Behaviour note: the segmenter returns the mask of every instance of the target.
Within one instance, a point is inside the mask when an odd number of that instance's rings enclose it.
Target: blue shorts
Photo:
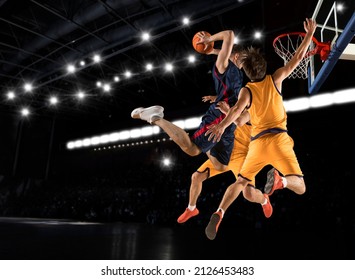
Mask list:
[[[204,116],[201,123],[199,127],[191,137],[192,142],[196,144],[202,151],[204,153],[210,151],[211,155],[215,157],[218,161],[224,165],[228,165],[232,152],[234,145],[234,134],[236,127],[234,123],[225,129],[220,141],[218,142],[209,141],[208,139],[209,135],[205,136],[206,131],[207,132],[208,128],[211,124],[215,124],[219,123],[222,119],[221,117],[216,119],[211,116]]]

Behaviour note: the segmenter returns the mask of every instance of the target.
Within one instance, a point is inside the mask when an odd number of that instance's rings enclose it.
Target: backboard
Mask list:
[[[317,93],[339,59],[354,60],[354,67],[355,65],[355,44],[354,40],[355,30],[355,1],[338,2],[333,0],[319,0],[313,14],[312,18],[316,20],[317,24],[317,29],[314,36],[320,42],[330,42],[330,52],[326,60],[322,61],[319,55],[313,55],[309,63],[308,76],[308,88],[309,94]]]

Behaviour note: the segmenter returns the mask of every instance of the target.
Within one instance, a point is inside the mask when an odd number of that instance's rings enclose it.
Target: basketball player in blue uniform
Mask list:
[[[238,94],[243,84],[243,74],[240,61],[243,55],[243,51],[240,46],[234,45],[234,32],[231,30],[226,30],[209,36],[202,32],[199,33],[200,41],[199,43],[203,44],[207,47],[208,42],[222,41],[221,49],[213,49],[209,54],[216,54],[217,58],[212,70],[213,79],[217,96],[214,102],[212,103],[203,117],[199,127],[191,137],[187,132],[170,122],[164,119],[164,108],[160,106],[154,106],[146,108],[139,107],[132,111],[131,117],[137,119],[141,119],[158,126],[167,133],[172,140],[187,154],[191,156],[196,156],[202,153],[206,154],[216,170],[222,171],[226,171],[234,145],[234,132],[236,128],[235,124],[232,124],[225,130],[220,142],[215,142],[209,141],[205,134],[209,126],[220,123],[225,116],[216,106],[217,102],[224,101],[231,107],[235,104],[238,99]]]

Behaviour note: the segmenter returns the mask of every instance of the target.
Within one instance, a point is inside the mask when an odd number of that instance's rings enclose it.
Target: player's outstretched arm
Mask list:
[[[248,111],[244,111],[234,122],[238,127],[243,125],[250,121],[250,116]],[[230,109],[230,106],[224,101],[220,101],[219,103],[218,101],[216,108],[220,110],[223,114],[227,115]]]
[[[216,62],[216,66],[219,73],[223,74],[228,66],[230,56],[233,48],[234,42],[234,32],[231,30],[226,30],[215,34],[210,37],[214,38],[218,38],[218,39],[223,41],[222,44],[221,48],[217,56]]]
[[[250,116],[249,112],[245,110],[235,121],[234,123],[239,127],[240,127],[249,122],[250,120]]]
[[[289,76],[292,72],[299,64],[304,57],[312,40],[312,38],[317,26],[316,22],[312,19],[305,18],[307,19],[304,22],[304,26],[306,33],[305,37],[300,45],[297,49],[294,55],[286,65],[282,67],[275,71],[274,75],[273,73],[273,78],[276,85],[280,90],[281,88],[281,84],[284,79]]]

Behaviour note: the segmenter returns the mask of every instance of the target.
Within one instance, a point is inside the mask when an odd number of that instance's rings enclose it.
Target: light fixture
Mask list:
[[[54,96],[50,97],[49,101],[51,105],[54,105],[58,103],[58,98]]]
[[[173,66],[172,63],[166,63],[165,67],[166,71],[172,72],[171,71],[173,70]]]
[[[338,3],[336,6],[336,10],[339,12],[342,12],[344,9],[344,5],[342,3]]]
[[[67,72],[71,74],[72,72],[73,74],[76,70],[75,66],[73,64],[69,64],[68,66],[67,64]]]
[[[256,31],[254,34],[254,38],[256,39],[260,39],[262,37],[262,33],[260,31]]]
[[[142,32],[142,40],[145,41],[149,41],[150,38],[150,34],[148,32],[144,32],[143,34]]]
[[[146,65],[146,69],[147,71],[151,71],[153,68],[153,64],[151,63],[147,63]]]
[[[23,116],[27,116],[31,113],[30,112],[28,108],[23,108],[21,111],[21,115]]]
[[[163,161],[163,165],[166,166],[170,166],[171,162],[171,160],[167,158],[164,158]]]
[[[15,93],[13,91],[9,91],[7,94],[7,98],[10,100],[14,99],[15,97]]]
[[[111,88],[110,84],[106,83],[104,84],[103,85],[103,90],[104,92],[108,92],[112,89]]]
[[[99,63],[101,61],[101,57],[97,54],[93,56],[93,60],[95,63]]]
[[[33,88],[32,84],[28,83],[26,83],[25,82],[24,87],[25,92],[30,92],[34,89]]]
[[[82,91],[80,91],[77,93],[77,97],[80,99],[84,99],[85,95],[86,94]]]
[[[182,19],[183,26],[184,25],[189,25],[190,21],[189,18],[185,17]]]
[[[188,58],[189,63],[194,63],[196,61],[196,57],[193,55],[189,55]]]

